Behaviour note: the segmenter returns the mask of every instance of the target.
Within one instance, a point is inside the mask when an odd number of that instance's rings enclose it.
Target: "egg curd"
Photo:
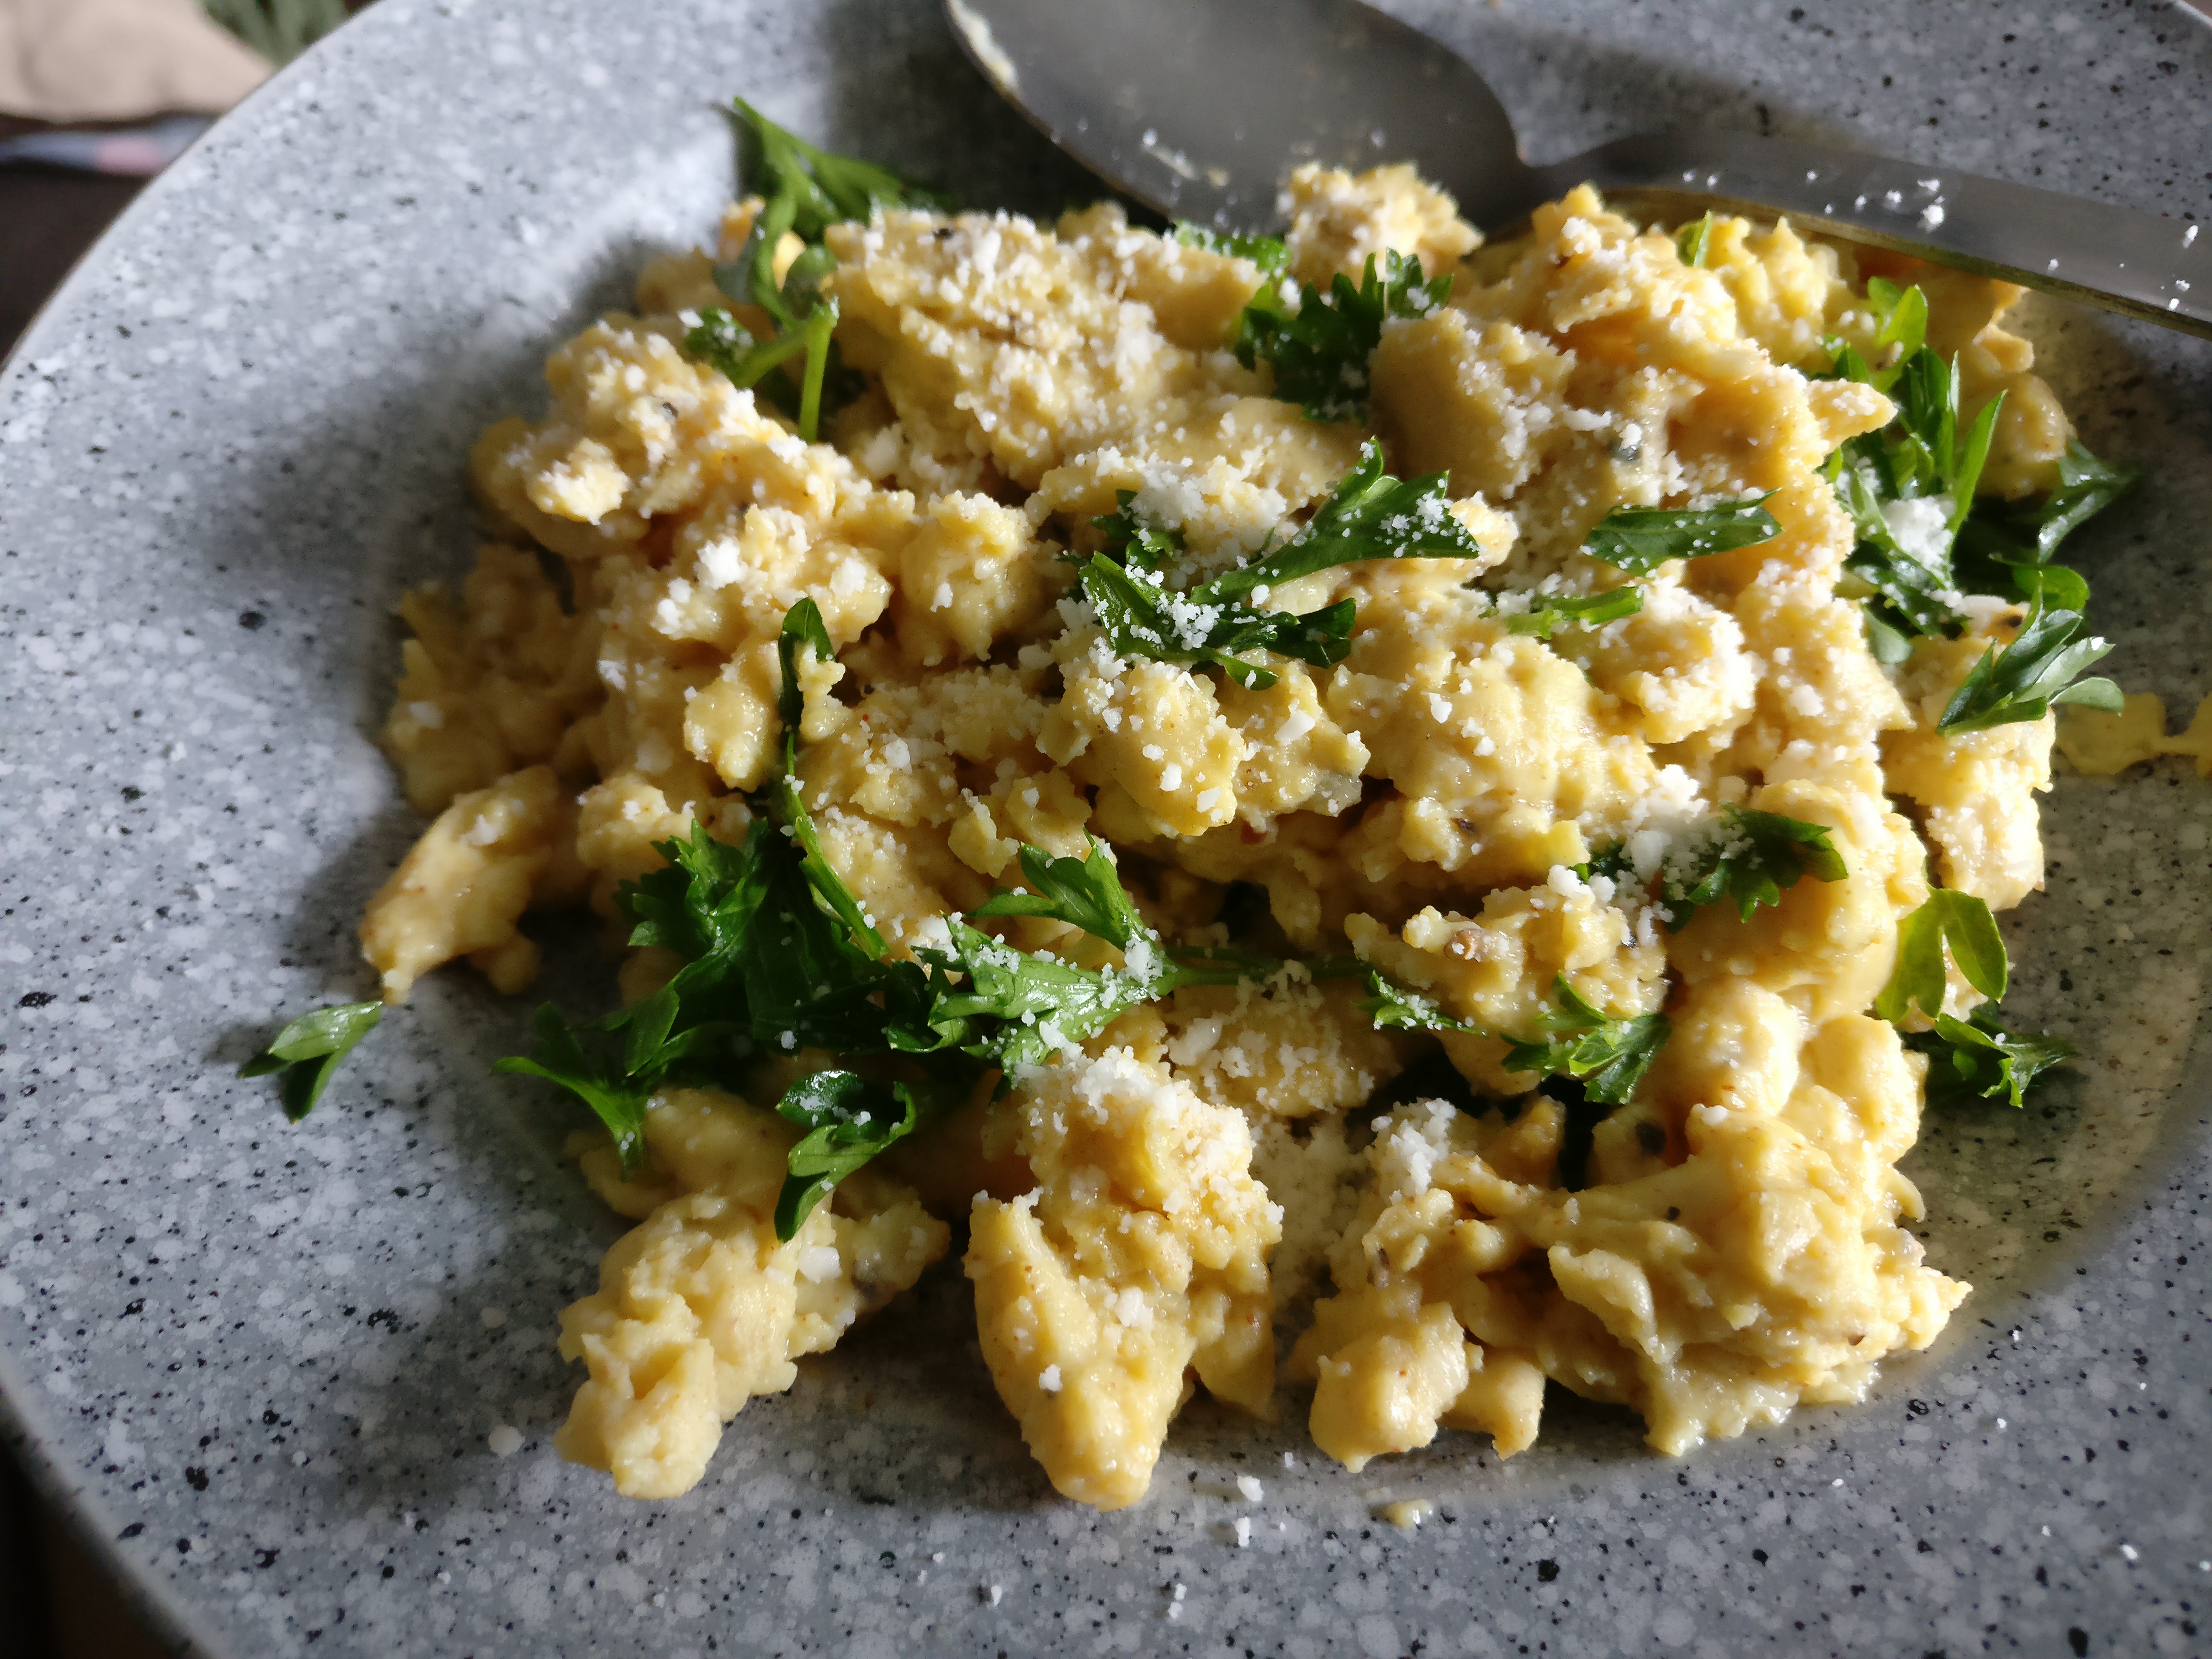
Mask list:
[[[579,1140],[584,1175],[635,1227],[561,1322],[561,1351],[588,1371],[556,1446],[644,1498],[691,1488],[729,1420],[964,1241],[983,1352],[1000,1395],[1055,1488],[1105,1510],[1141,1498],[1176,1414],[1196,1387],[1261,1418],[1298,1401],[1316,1444],[1352,1469],[1466,1428],[1510,1455],[1537,1437],[1547,1382],[1634,1410],[1668,1454],[1865,1395],[1884,1355],[1928,1346],[1966,1295],[1905,1230],[1922,1206],[1896,1163],[1916,1141],[1926,1061],[1869,1010],[1931,879],[2004,908],[2039,887],[2051,720],[1940,735],[1944,704],[2021,608],[1980,601],[1969,631],[1885,667],[1838,581],[1855,537],[1822,463],[1893,412],[1873,386],[1818,376],[1838,337],[1877,355],[1863,281],[1908,265],[1732,219],[1711,223],[1699,264],[1581,188],[1492,246],[1403,166],[1356,176],[1306,167],[1290,183],[1289,276],[1323,286],[1392,250],[1452,278],[1448,301],[1383,327],[1363,422],[1311,420],[1228,347],[1264,275],[1249,259],[1134,228],[1109,204],[1060,219],[891,210],[828,231],[838,349],[854,389],[819,441],[683,347],[761,204],[729,209],[717,248],[655,260],[629,315],[608,315],[552,354],[549,414],[492,426],[471,459],[491,532],[458,600],[418,590],[385,743],[430,828],[368,909],[362,933],[389,1000],[455,957],[514,992],[538,969],[527,911],[612,899],[696,825],[735,843],[783,750],[776,636],[788,610],[811,599],[837,653],[805,667],[798,777],[830,862],[900,957],[1022,878],[1021,846],[1079,857],[1096,836],[1163,937],[1371,964],[1475,1030],[1378,1030],[1354,980],[1302,975],[1178,990],[1018,1075],[844,1180],[787,1241],[772,1221],[796,1128],[769,1107],[826,1053],[764,1056],[752,1096],[671,1087],[651,1102],[644,1166],[628,1178],[600,1133]],[[1216,570],[1292,532],[1377,438],[1394,476],[1438,473],[1480,556],[1355,562],[1254,599],[1278,611],[1358,601],[1349,654],[1327,668],[1279,656],[1260,690],[1206,668],[1116,655],[1062,555],[1090,552],[1120,501]],[[2049,489],[2071,428],[2001,315],[2014,289],[1917,265],[1932,345],[1960,359],[1966,418],[2006,392],[1983,492]],[[1781,533],[1763,544],[1659,566],[1637,615],[1534,637],[1510,626],[1538,599],[1618,584],[1583,544],[1608,511],[1762,496]],[[1746,919],[1723,902],[1671,929],[1648,889],[1672,846],[1730,805],[1825,826],[1848,874],[1800,881]],[[1489,1034],[1539,1030],[1560,981],[1609,1019],[1665,1012],[1673,1034],[1626,1103],[1589,1123]],[[647,948],[623,970],[629,997],[661,984],[672,964]],[[1054,928],[1020,919],[988,925],[1036,949]]]

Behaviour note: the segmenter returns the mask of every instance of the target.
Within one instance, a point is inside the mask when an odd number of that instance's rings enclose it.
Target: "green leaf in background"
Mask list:
[[[356,1046],[380,1022],[384,1004],[372,1001],[322,1008],[289,1022],[264,1052],[240,1067],[239,1076],[250,1079],[282,1072],[280,1093],[287,1117],[296,1122],[312,1111],[338,1066]]]
[[[1177,222],[1170,234],[1172,241],[1221,255],[1247,259],[1257,267],[1263,277],[1279,276],[1288,266],[1287,246],[1280,240],[1273,236],[1220,232],[1186,221]]]
[[[1710,210],[1698,219],[1681,226],[1676,233],[1675,241],[1678,256],[1684,265],[1693,267],[1704,267],[1707,261],[1711,235],[1716,222],[1716,214]]]
[[[1615,507],[1590,531],[1581,550],[1636,575],[1650,575],[1671,559],[1699,557],[1764,543],[1779,534],[1779,523],[1763,507],[1771,491],[1717,507],[1698,509]]]
[[[209,16],[272,64],[282,66],[346,21],[349,14],[344,0],[202,0]]]

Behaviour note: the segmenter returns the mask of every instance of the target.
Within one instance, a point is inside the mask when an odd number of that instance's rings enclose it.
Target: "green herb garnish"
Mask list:
[[[1678,928],[1687,921],[1691,910],[1726,899],[1734,902],[1741,920],[1747,921],[1760,904],[1778,904],[1781,894],[1807,874],[1826,883],[1844,879],[1848,873],[1844,860],[1833,847],[1829,827],[1742,806],[1725,805],[1712,829],[1679,858],[1668,860],[1661,890],[1669,927]]]
[[[1277,397],[1303,405],[1307,417],[1322,421],[1365,420],[1370,391],[1370,361],[1388,319],[1426,317],[1441,306],[1451,289],[1450,273],[1425,281],[1419,260],[1389,250],[1383,253],[1380,276],[1374,256],[1368,257],[1358,285],[1339,272],[1326,293],[1305,283],[1295,311],[1285,305],[1273,283],[1264,283],[1241,317],[1235,354],[1248,368],[1264,360],[1273,368]]]
[[[1391,981],[1378,969],[1362,964],[1347,964],[1346,970],[1364,979],[1370,993],[1359,1004],[1376,1028],[1437,1032],[1474,1030],[1468,1024],[1444,1012],[1437,999]],[[1332,970],[1337,964],[1324,964]]]
[[[2080,638],[2085,619],[2077,610],[2048,608],[2039,591],[2016,637],[2001,649],[1992,645],[1985,651],[1948,704],[1937,725],[1938,732],[1948,735],[2041,719],[2052,705],[2069,702],[2111,713],[2120,713],[2124,701],[2116,684],[2104,678],[2077,678],[2083,670],[2108,653],[2112,647],[2100,637]]]
[[[1641,589],[1632,582],[1606,592],[1583,596],[1531,592],[1529,610],[1515,615],[1501,612],[1510,634],[1547,639],[1562,626],[1597,627],[1640,612],[1644,601]]]
[[[1558,1006],[1538,1017],[1538,1034],[1532,1041],[1503,1036],[1510,1048],[1503,1064],[1508,1071],[1567,1077],[1583,1082],[1588,1099],[1607,1104],[1626,1104],[1642,1075],[1671,1035],[1671,1024],[1658,1013],[1613,1019],[1586,1002],[1561,975],[1554,979]],[[1360,1005],[1378,1028],[1437,1032],[1480,1032],[1479,1028],[1444,1012],[1435,998],[1391,981],[1377,969],[1363,963],[1316,964],[1316,976],[1346,970],[1364,976],[1370,991]]]
[[[370,1001],[325,1007],[289,1022],[263,1053],[240,1067],[240,1078],[255,1078],[281,1072],[280,1094],[287,1117],[295,1122],[305,1118],[317,1103],[337,1070],[353,1048],[380,1022],[384,1004]]]
[[[1280,239],[1266,235],[1221,232],[1186,221],[1177,222],[1170,233],[1171,240],[1180,244],[1225,256],[1247,259],[1256,266],[1264,277],[1279,276],[1288,265],[1287,246]]]
[[[1249,657],[1265,650],[1324,667],[1341,661],[1349,651],[1357,605],[1350,599],[1305,614],[1261,610],[1243,601],[1317,571],[1368,559],[1481,556],[1481,547],[1450,509],[1446,473],[1401,481],[1384,471],[1381,446],[1371,440],[1363,446],[1360,459],[1297,532],[1278,548],[1182,592],[1168,587],[1166,566],[1181,552],[1180,537],[1139,526],[1126,503],[1115,520],[1127,529],[1121,546],[1133,569],[1102,551],[1081,563],[1083,585],[1110,644],[1121,656],[1217,667],[1241,685],[1263,690],[1279,677]],[[1121,532],[1102,519],[1110,538]]]
[[[1682,226],[1676,231],[1675,242],[1678,257],[1685,266],[1705,267],[1709,254],[1711,235],[1717,222],[1715,213],[1710,210],[1698,219]]]
[[[1978,501],[1961,527],[1954,550],[1960,585],[1967,591],[2031,600],[2041,591],[2053,608],[2085,609],[2087,586],[2077,574],[2050,562],[2067,538],[2080,526],[2126,494],[2140,477],[2135,471],[2105,463],[2073,439],[2058,465],[2058,486],[2047,495],[2019,501]],[[2067,579],[2081,585],[2076,598]]]
[[[758,149],[764,204],[736,261],[714,267],[715,284],[733,301],[757,306],[769,316],[775,332],[757,340],[726,310],[710,307],[685,337],[684,350],[719,369],[741,388],[758,386],[773,372],[781,374],[802,440],[811,442],[817,436],[838,313],[835,301],[821,290],[836,260],[820,240],[830,224],[871,218],[882,208],[948,206],[945,199],[873,163],[819,149],[769,120],[743,99],[733,106],[753,135]],[[787,231],[807,244],[778,283],[774,273],[776,249]],[[789,365],[804,354],[804,369],[795,374]]]
[[[1705,556],[1763,543],[1779,534],[1779,523],[1763,507],[1772,491],[1717,507],[1698,509],[1617,507],[1607,513],[1586,537],[1582,551],[1637,575],[1650,575],[1669,560]]]
[[[1610,1018],[1577,994],[1563,975],[1554,978],[1558,1006],[1539,1018],[1540,1039],[1513,1042],[1503,1063],[1505,1070],[1570,1077],[1581,1081],[1589,1100],[1613,1105],[1626,1104],[1638,1082],[1671,1034],[1671,1023],[1656,1012],[1623,1019]]]
[[[950,1103],[943,1097],[900,1081],[885,1086],[848,1071],[830,1069],[809,1074],[788,1089],[776,1105],[779,1115],[810,1131],[787,1154],[787,1179],[779,1196],[775,1221],[779,1238],[788,1241],[837,1183],[893,1145],[943,1114]]]
[[[1104,553],[1127,570],[1162,571],[1170,568],[1187,550],[1182,532],[1156,526],[1140,518],[1133,506],[1136,491],[1116,490],[1117,509],[1114,514],[1094,517],[1090,522],[1105,536]],[[1070,562],[1083,562],[1079,556],[1066,556]]]
[[[1828,461],[1828,473],[1857,533],[1847,568],[1873,591],[1864,602],[1869,644],[1879,660],[1904,661],[1912,636],[1957,637],[1966,620],[1954,602],[1962,591],[2043,602],[2049,614],[2085,610],[2088,585],[2078,574],[2049,563],[2068,533],[2130,488],[2135,474],[2105,464],[2075,442],[2060,465],[2060,485],[2049,495],[2025,504],[1977,501],[1976,495],[2002,410],[2003,394],[1990,399],[1963,433],[1960,428],[1960,370],[1925,346],[1926,307],[1923,293],[1875,279],[1868,293],[1884,319],[1877,345],[1896,344],[1902,355],[1895,365],[1877,373],[1848,347],[1837,347],[1835,374],[1874,384],[1897,399],[1898,414],[1887,428],[1848,441]]]
[[[1966,1020],[1939,1014],[1931,1031],[1904,1034],[1904,1046],[1929,1057],[1924,1097],[1931,1106],[1954,1106],[1981,1098],[2008,1100],[2014,1108],[2024,1108],[2026,1090],[2040,1073],[2077,1056],[2073,1044],[2056,1036],[2016,1032],[2002,1022],[1995,1005],[1986,1002],[1975,1008]]]
[[[2001,1001],[2008,986],[2008,953],[1986,901],[1954,890],[1938,889],[1899,925],[1897,960],[1890,980],[1873,1006],[1876,1016],[1893,1023],[1903,1021],[1915,1006],[1930,1019],[1942,1013],[1948,982],[1944,963],[1946,948],[1971,987],[1990,1004]]]
[[[646,1104],[662,1087],[687,1083],[743,1092],[761,1056],[825,1049],[872,1068],[817,1073],[790,1086],[776,1109],[809,1131],[792,1150],[777,1216],[779,1237],[788,1238],[834,1184],[895,1141],[930,1126],[995,1071],[1002,1090],[1012,1075],[1094,1035],[1125,1010],[1189,984],[1231,984],[1280,971],[1282,963],[1243,953],[1170,948],[1143,921],[1104,848],[1093,840],[1085,858],[1054,857],[1026,846],[1019,855],[1031,892],[1000,892],[975,916],[1041,916],[1065,922],[1121,951],[1122,965],[1092,968],[1008,945],[956,915],[945,917],[945,945],[918,948],[910,961],[891,961],[872,918],[829,862],[793,771],[804,700],[798,676],[802,651],[828,660],[833,649],[817,605],[805,599],[787,611],[779,641],[787,769],[750,798],[757,817],[741,846],[717,841],[695,823],[690,841],[659,843],[666,866],[622,887],[617,902],[631,921],[630,945],[666,949],[684,963],[662,988],[599,1020],[573,1024],[549,1004],[537,1012],[538,1041],[528,1056],[501,1060],[496,1069],[539,1077],[577,1094],[609,1128],[628,1175],[642,1167]]]
[[[1929,1056],[1925,1094],[1929,1104],[1955,1104],[1977,1097],[2004,1098],[2018,1108],[2035,1075],[2075,1055],[2074,1046],[2059,1037],[2021,1032],[2002,1021],[1996,1006],[2008,988],[2009,953],[1985,901],[1953,890],[1939,889],[1899,926],[1897,962],[1891,978],[1874,1005],[1875,1015],[1898,1024],[1917,1012],[1933,1022],[1933,1030],[1903,1033],[1905,1046]],[[1969,986],[1984,999],[1964,1020],[1945,1013],[1946,950]]]

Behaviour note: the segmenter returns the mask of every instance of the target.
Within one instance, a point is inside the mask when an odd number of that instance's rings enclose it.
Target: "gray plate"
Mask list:
[[[703,236],[732,180],[720,98],[741,88],[799,129],[933,173],[974,201],[1051,208],[1086,189],[971,74],[928,6],[690,0],[387,0],[259,94],[149,190],[84,265],[0,377],[0,1370],[9,1436],[171,1632],[220,1655],[981,1653],[2201,1653],[2208,1648],[2212,1338],[2201,1287],[2212,1237],[2203,1006],[2210,787],[2185,774],[2061,782],[2049,805],[2052,890],[2012,920],[2022,1012],[2072,1030],[2088,1056],[2023,1116],[1994,1109],[1936,1121],[1909,1166],[1929,1194],[1933,1259],[1979,1287],[1934,1352],[1889,1366],[1874,1399],[1671,1462],[1644,1450],[1626,1416],[1556,1399],[1539,1447],[1506,1465],[1465,1435],[1351,1477],[1310,1454],[1295,1422],[1253,1432],[1196,1406],[1176,1428],[1145,1505],[1103,1518],[1053,1497],[990,1396],[954,1273],[742,1415],[700,1489],[673,1504],[629,1504],[547,1447],[574,1379],[551,1349],[552,1313],[587,1286],[614,1225],[554,1153],[568,1119],[485,1066],[520,1040],[524,1012],[459,971],[424,985],[301,1128],[231,1073],[285,1011],[368,993],[353,920],[416,828],[369,738],[388,692],[402,584],[462,569],[471,545],[462,456],[481,423],[532,398],[543,351],[626,285],[644,256]],[[1539,159],[1661,125],[1784,130],[2201,216],[2212,156],[2212,31],[2181,9],[1879,3],[1428,4],[1407,9],[1485,56]],[[2187,704],[2207,687],[2203,526],[2212,522],[2212,346],[2055,309],[2034,322],[2092,447],[2148,469],[2147,487],[2081,538],[2120,678]],[[1373,1516],[1392,1498],[1428,1498],[1437,1517],[1409,1536]],[[556,989],[604,996],[605,975],[574,967]],[[500,1421],[527,1437],[504,1461],[485,1448]]]

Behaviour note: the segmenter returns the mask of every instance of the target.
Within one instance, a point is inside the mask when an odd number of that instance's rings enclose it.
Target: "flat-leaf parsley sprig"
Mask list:
[[[2069,703],[2117,714],[2124,702],[2118,685],[2105,678],[2078,678],[2083,670],[2110,653],[2112,646],[2100,636],[2081,637],[2086,618],[2076,610],[2049,607],[2045,594],[2038,592],[2016,636],[2002,647],[1989,646],[1948,703],[1936,726],[1946,736],[1972,732],[2005,724],[2040,720],[2053,705]]]
[[[1680,929],[1695,909],[1726,900],[1734,903],[1740,920],[1747,921],[1759,906],[1779,904],[1781,894],[1808,875],[1826,884],[1844,879],[1848,873],[1844,859],[1832,845],[1831,828],[1779,814],[1731,805],[1724,806],[1702,833],[1687,838],[1680,852],[1662,865],[1660,907],[1669,928]]]
[[[2057,486],[2046,495],[2014,501],[1978,499],[1954,542],[1954,557],[1960,584],[1967,591],[2028,600],[2045,592],[2053,605],[2080,610],[2087,604],[2087,585],[2075,573],[2053,563],[2055,554],[2075,529],[2126,495],[2140,479],[2138,471],[2102,461],[2075,439],[2069,439],[2066,454],[2057,461]],[[2069,579],[2079,585],[2079,595],[2069,602],[2066,590],[2053,591]]]
[[[264,1052],[242,1066],[238,1074],[244,1079],[281,1073],[280,1093],[287,1117],[295,1122],[304,1119],[315,1106],[342,1063],[362,1039],[380,1023],[385,1006],[380,1002],[368,1001],[321,1008],[289,1022]]]
[[[1215,667],[1243,686],[1263,690],[1279,676],[1250,657],[1262,650],[1328,667],[1348,655],[1357,605],[1349,599],[1305,614],[1259,609],[1275,588],[1321,570],[1370,559],[1481,557],[1482,547],[1451,509],[1448,475],[1438,472],[1404,482],[1385,472],[1381,445],[1370,440],[1363,446],[1358,461],[1294,536],[1240,565],[1182,592],[1168,586],[1170,567],[1182,551],[1180,537],[1142,525],[1126,499],[1118,513],[1097,521],[1107,532],[1109,547],[1080,562],[1081,582],[1110,646],[1121,657]]]
[[[1713,507],[1695,508],[1616,507],[1608,512],[1586,535],[1581,551],[1636,576],[1650,576],[1671,560],[1697,558],[1762,544],[1779,534],[1780,524],[1764,507],[1771,492]],[[1597,627],[1640,612],[1644,605],[1643,588],[1632,580],[1609,590],[1582,595],[1529,592],[1522,609],[1516,598],[1496,608],[1510,633],[1547,639],[1561,627]]]
[[[1830,456],[1826,470],[1839,501],[1854,521],[1857,538],[1847,568],[1871,592],[1864,603],[1870,642],[1881,660],[1902,661],[1913,635],[1955,636],[1965,623],[1958,607],[1951,552],[1988,456],[2003,401],[2002,392],[1985,404],[1962,436],[1960,427],[1961,378],[1956,358],[1947,361],[1926,344],[1927,305],[1923,291],[1875,278],[1869,284],[1869,302],[1881,324],[1874,343],[1879,353],[1894,349],[1897,360],[1877,369],[1848,343],[1831,341],[1835,360],[1828,376],[1869,384],[1893,398],[1897,412],[1882,430],[1851,438]]]
[[[1450,272],[1425,279],[1419,260],[1389,249],[1381,260],[1369,255],[1357,286],[1343,273],[1335,274],[1327,291],[1303,283],[1295,307],[1286,301],[1278,282],[1265,279],[1242,315],[1234,349],[1247,368],[1264,361],[1273,369],[1277,398],[1302,404],[1308,418],[1322,421],[1365,421],[1370,389],[1370,362],[1388,319],[1427,317],[1443,303],[1452,288]],[[1243,249],[1230,249],[1260,264],[1264,252],[1255,239]],[[1261,272],[1271,280],[1282,268],[1280,260],[1269,253]]]
[[[1954,890],[1938,889],[1899,926],[1897,962],[1891,978],[1874,1004],[1875,1016],[1902,1025],[1918,1015],[1931,1029],[1903,1032],[1905,1046],[1928,1057],[1925,1096],[1931,1105],[1957,1104],[1973,1098],[2003,1099],[2016,1108],[2024,1106],[2026,1089],[2040,1073],[2076,1056],[2075,1047],[2063,1038],[2021,1031],[2001,1018],[1997,1006],[2009,987],[2009,953],[1985,901]],[[1968,985],[1984,999],[1962,1019],[1942,1012],[1948,983],[1945,963],[1946,951]]]
[[[1142,921],[1106,849],[1094,840],[1081,859],[1021,848],[1026,892],[1000,891],[974,915],[1056,920],[1120,951],[1121,963],[1093,968],[1007,944],[956,915],[943,918],[943,943],[918,946],[910,960],[893,960],[872,916],[824,856],[818,833],[793,773],[802,703],[801,653],[827,660],[831,647],[817,608],[805,599],[787,613],[780,640],[786,769],[750,799],[756,817],[742,845],[719,842],[695,823],[690,841],[659,843],[666,866],[622,887],[617,902],[633,924],[629,943],[670,951],[683,964],[660,989],[597,1021],[572,1023],[549,1004],[537,1012],[538,1042],[527,1056],[501,1060],[497,1070],[539,1077],[569,1090],[600,1117],[630,1174],[642,1167],[646,1108],[657,1090],[685,1083],[744,1092],[763,1057],[815,1049],[840,1056],[839,1065],[792,1084],[775,1109],[808,1131],[790,1152],[776,1225],[787,1239],[837,1182],[896,1141],[927,1128],[997,1074],[996,1086],[1095,1035],[1124,1011],[1191,984],[1231,984],[1283,970],[1276,960],[1171,946]]]
[[[1538,1016],[1539,1036],[1533,1041],[1514,1041],[1502,1063],[1506,1071],[1560,1076],[1580,1081],[1589,1100],[1614,1106],[1628,1103],[1639,1080],[1671,1035],[1671,1024],[1662,1014],[1654,1013],[1613,1019],[1578,995],[1563,975],[1555,977],[1556,1006]]]
[[[1627,1104],[1638,1081],[1671,1035],[1671,1023],[1657,1013],[1618,1018],[1609,1017],[1579,995],[1563,975],[1555,977],[1556,1006],[1540,1013],[1532,1039],[1492,1032],[1446,1013],[1435,998],[1394,982],[1372,966],[1354,961],[1315,964],[1315,976],[1356,975],[1365,979],[1370,994],[1360,1005],[1379,1029],[1489,1035],[1509,1044],[1503,1065],[1507,1071],[1569,1078],[1583,1084],[1587,1099],[1610,1105]]]
[[[1876,278],[1869,282],[1869,302],[1881,323],[1874,345],[1897,352],[1896,362],[1877,369],[1848,343],[1832,341],[1833,376],[1871,384],[1895,399],[1897,414],[1882,430],[1850,439],[1828,459],[1827,475],[1855,526],[1856,539],[1846,568],[1863,586],[1869,641],[1881,661],[1905,661],[1914,636],[1957,637],[1966,623],[1958,601],[1964,592],[2040,604],[2046,617],[2033,648],[2010,672],[2038,688],[2018,698],[1996,694],[1987,680],[1955,712],[1960,720],[1996,709],[2014,709],[1980,725],[2038,717],[2051,701],[2083,701],[2104,708],[2110,700],[2098,685],[2063,698],[2065,682],[2102,652],[2086,641],[2075,644],[2089,588],[2081,574],[2051,562],[2065,537],[2133,486],[2135,473],[2106,464],[2073,440],[2058,466],[2058,485],[2046,495],[2021,501],[1983,501],[1976,494],[1993,446],[2006,395],[1998,392],[1962,427],[1962,371],[1955,356],[1948,362],[1924,343],[1929,312],[1923,292]],[[1946,732],[1979,729],[1945,717]],[[2076,619],[2070,628],[2057,619],[2069,611]]]
[[[1701,557],[1761,544],[1778,535],[1781,526],[1763,506],[1774,492],[1705,508],[1613,507],[1586,536],[1582,551],[1636,575],[1650,575],[1670,560]]]
[[[714,267],[715,283],[731,300],[756,306],[769,318],[775,331],[758,340],[723,307],[707,308],[684,340],[686,352],[717,368],[738,386],[754,386],[778,370],[797,392],[794,412],[801,438],[811,442],[817,437],[838,313],[836,301],[820,291],[836,261],[821,240],[830,224],[868,218],[884,208],[948,206],[945,198],[876,164],[823,150],[770,121],[742,98],[733,106],[755,138],[765,185],[764,201],[737,260]],[[795,234],[806,245],[778,283],[775,268],[777,250],[786,232]],[[804,373],[794,374],[788,365],[804,354]]]

